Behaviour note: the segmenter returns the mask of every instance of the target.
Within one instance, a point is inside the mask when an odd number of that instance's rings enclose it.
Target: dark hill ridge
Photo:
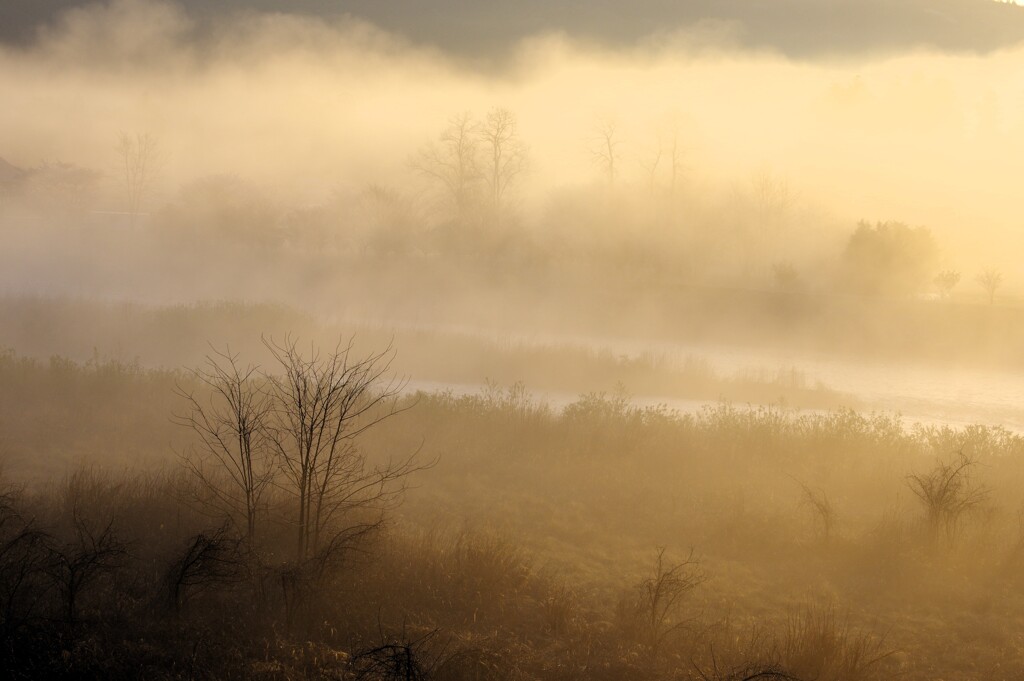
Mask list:
[[[841,56],[876,51],[894,52],[927,45],[942,50],[986,52],[1024,41],[1024,8],[991,0],[675,0],[635,0],[629,4],[614,0],[521,0],[515,3],[474,0],[259,0],[178,0],[201,24],[242,11],[281,12],[336,18],[350,14],[415,41],[469,57],[501,57],[522,37],[546,31],[560,31],[615,47],[628,46],[658,33],[671,32],[709,22],[733,25],[740,45],[747,48],[774,50],[794,57]],[[23,45],[30,44],[40,26],[51,23],[68,8],[90,4],[81,0],[3,0],[0,4],[0,41]]]

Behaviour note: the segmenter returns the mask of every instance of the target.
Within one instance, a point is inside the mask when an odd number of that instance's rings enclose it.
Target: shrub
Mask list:
[[[933,469],[925,473],[908,475],[908,484],[911,490],[921,501],[925,509],[928,528],[933,536],[944,530],[948,539],[952,541],[959,530],[963,519],[967,514],[977,509],[988,500],[991,491],[987,486],[976,483],[972,475],[978,463],[975,459],[961,451],[956,458],[948,462],[939,461]]]

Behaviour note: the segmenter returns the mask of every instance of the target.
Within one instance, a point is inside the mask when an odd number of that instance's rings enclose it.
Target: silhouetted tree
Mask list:
[[[178,393],[187,403],[187,413],[175,417],[178,423],[191,429],[198,436],[199,444],[185,456],[185,462],[201,485],[204,500],[208,500],[227,516],[238,522],[251,542],[255,539],[261,499],[272,480],[274,472],[273,451],[268,436],[268,419],[274,407],[273,397],[267,389],[267,382],[253,365],[242,367],[237,354],[216,351],[207,357],[205,366],[191,372],[205,391],[199,396],[192,390],[178,389]]]
[[[156,137],[148,133],[139,133],[132,135],[122,132],[119,136],[115,148],[126,195],[127,210],[133,227],[137,222],[143,202],[151,189],[157,174],[159,159],[159,148]]]
[[[675,197],[677,190],[679,181],[679,177],[683,169],[683,148],[679,138],[679,133],[677,127],[673,126],[671,134],[671,140],[668,145],[668,157],[670,174],[669,187],[669,193],[671,197]]]
[[[642,639],[650,651],[652,659],[656,659],[669,637],[687,625],[690,620],[680,617],[680,609],[684,598],[706,580],[706,576],[692,550],[683,561],[672,563],[665,557],[665,547],[658,547],[652,572],[637,585],[637,598],[634,605]]]
[[[390,348],[359,358],[354,356],[351,341],[326,354],[313,347],[304,355],[295,340],[286,338],[282,344],[264,340],[281,370],[281,375],[269,377],[274,397],[273,419],[269,432],[289,490],[296,500],[296,557],[301,562],[313,556],[322,548],[336,548],[338,537],[359,536],[362,528],[381,523],[384,511],[404,492],[404,479],[418,468],[416,455],[371,465],[357,447],[357,436],[402,410],[395,403],[403,384],[389,374],[394,354]],[[346,516],[350,524],[335,524]],[[359,513],[368,514],[367,518],[355,520]]]
[[[911,228],[904,224],[896,222],[877,223],[874,227],[862,221],[848,241],[843,257],[847,282],[854,290],[872,294],[910,294],[918,292],[925,283],[934,263],[938,250],[931,232],[923,227]]]
[[[470,113],[462,113],[452,118],[440,136],[438,142],[423,148],[413,159],[411,163],[413,169],[440,189],[444,201],[460,223],[466,222],[478,197],[479,186],[484,176],[480,169],[478,154],[478,135]]]
[[[811,510],[820,524],[822,539],[826,544],[830,541],[835,523],[836,512],[834,507],[824,490],[812,488],[799,481],[802,492],[801,504]]]
[[[613,187],[618,174],[618,163],[621,157],[619,149],[621,143],[619,139],[617,122],[612,119],[608,119],[599,123],[596,129],[591,151],[594,160],[605,177],[609,188]]]
[[[658,171],[665,153],[662,141],[660,135],[653,150],[648,154],[646,158],[640,160],[640,164],[647,178],[648,192],[653,196],[655,192]]]
[[[526,166],[526,148],[518,134],[517,120],[512,112],[502,107],[490,111],[479,127],[479,135],[484,147],[484,176],[489,190],[491,207],[496,225],[500,224],[503,205],[508,190],[524,171]]]
[[[52,546],[49,572],[60,593],[65,621],[72,628],[77,622],[78,606],[82,593],[102,575],[114,571],[128,555],[126,544],[120,540],[115,531],[111,520],[94,527],[84,516],[76,505],[71,509],[72,521],[72,535],[70,540]]]
[[[0,493],[0,638],[6,638],[36,617],[40,604],[47,592],[46,574],[50,556],[50,536],[38,529],[31,520],[26,520],[16,507],[19,497],[17,490],[7,489]]]
[[[168,605],[172,612],[178,613],[191,595],[207,589],[211,589],[235,580],[243,566],[240,541],[237,536],[232,534],[229,526],[225,525],[213,531],[200,533],[190,538],[184,551],[172,561],[167,570],[165,577],[167,587]]]
[[[981,286],[987,295],[990,304],[994,303],[995,294],[1002,283],[1002,274],[994,269],[990,268],[983,271],[982,273],[975,277],[975,281]]]

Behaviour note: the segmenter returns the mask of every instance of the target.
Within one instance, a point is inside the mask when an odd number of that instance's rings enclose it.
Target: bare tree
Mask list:
[[[658,547],[652,573],[638,584],[635,607],[644,641],[651,651],[652,660],[656,659],[662,647],[672,635],[687,625],[689,620],[679,618],[679,610],[685,597],[705,581],[706,576],[692,550],[685,559],[677,563],[671,563],[666,559],[664,547]]]
[[[975,281],[981,286],[988,296],[990,305],[994,303],[994,297],[997,290],[1002,285],[1002,274],[998,271],[992,268],[987,268],[982,273],[975,277]]]
[[[78,606],[81,595],[99,577],[116,569],[128,555],[127,547],[115,533],[112,520],[95,527],[84,518],[77,504],[71,509],[72,519],[72,538],[61,545],[52,547],[49,573],[60,592],[66,624],[73,627],[77,623]]]
[[[639,162],[647,178],[648,188],[649,193],[653,196],[655,192],[658,171],[665,152],[662,140],[659,135],[655,149],[645,158]]]
[[[963,518],[966,514],[976,509],[988,500],[990,493],[989,487],[974,483],[973,472],[978,464],[977,460],[961,451],[954,460],[947,462],[939,461],[933,469],[925,473],[908,476],[907,481],[911,490],[921,501],[925,508],[929,528],[934,535],[941,529],[945,531],[950,540],[954,539]]]
[[[482,174],[479,167],[478,150],[478,137],[470,113],[462,113],[452,118],[440,136],[438,142],[423,148],[411,163],[413,169],[439,187],[447,204],[461,223],[466,221],[476,200]]]
[[[823,489],[813,489],[804,483],[797,481],[802,490],[801,505],[810,509],[820,523],[822,540],[826,543],[830,541],[835,523],[836,513],[834,506]]]
[[[489,112],[479,128],[479,135],[484,147],[486,157],[484,177],[489,189],[491,206],[496,224],[500,224],[502,207],[506,194],[510,187],[520,176],[526,168],[526,148],[518,134],[518,127],[515,115],[507,109],[497,108]]]
[[[269,433],[284,474],[286,487],[296,500],[296,557],[301,563],[323,549],[338,550],[338,538],[361,536],[362,529],[382,523],[383,514],[402,494],[406,477],[419,468],[415,454],[400,460],[371,465],[355,443],[359,435],[402,410],[395,401],[403,384],[389,373],[394,354],[391,348],[359,358],[353,355],[352,341],[337,346],[331,353],[322,353],[314,347],[305,355],[295,340],[287,338],[281,345],[265,338],[264,342],[283,373],[269,378],[274,394],[274,417]]]
[[[199,397],[195,391],[178,388],[178,394],[187,402],[186,414],[176,416],[176,421],[194,431],[200,444],[185,456],[186,464],[200,483],[207,499],[222,512],[245,528],[247,540],[255,540],[260,503],[274,475],[273,449],[268,438],[267,420],[273,408],[272,397],[266,389],[267,383],[254,365],[240,366],[238,355],[227,350],[207,356],[205,367],[193,370],[192,374],[206,393]]]
[[[591,151],[594,160],[606,178],[609,189],[613,186],[618,173],[618,163],[621,157],[619,149],[621,144],[618,135],[617,122],[609,119],[598,124]]]
[[[0,492],[0,640],[5,639],[33,619],[47,590],[46,575],[50,554],[50,536],[35,527],[34,521],[25,519],[16,507],[20,496],[17,490],[8,488]]]
[[[672,139],[668,150],[670,174],[670,179],[669,192],[671,197],[675,197],[679,181],[679,176],[683,169],[683,149],[679,139],[679,134],[677,129],[673,128],[672,135]]]
[[[191,595],[234,581],[240,572],[244,563],[241,554],[241,545],[237,535],[232,534],[227,524],[213,531],[201,533],[190,538],[184,552],[175,558],[168,567],[165,577],[167,587],[168,605],[172,612],[178,613]]]
[[[133,135],[122,132],[119,136],[115,149],[126,194],[127,209],[132,227],[136,225],[145,198],[151,190],[159,168],[159,146],[156,138],[148,133],[137,133]]]

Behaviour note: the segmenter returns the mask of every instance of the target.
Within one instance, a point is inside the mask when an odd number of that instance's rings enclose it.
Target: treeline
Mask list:
[[[571,259],[574,278],[591,283],[603,280],[630,290],[690,286],[720,286],[899,298],[923,294],[992,303],[1004,290],[1004,273],[987,263],[959,263],[940,256],[942,246],[927,228],[890,221],[871,224],[824,217],[807,206],[783,175],[769,168],[738,177],[730,188],[709,189],[686,158],[686,134],[676,122],[650,134],[646,145],[630,139],[614,121],[602,121],[584,130],[580,162],[592,165],[594,182],[577,187],[530,188],[531,152],[514,112],[497,106],[478,116],[460,113],[442,125],[436,138],[408,152],[403,175],[300,199],[282,187],[261,185],[236,174],[205,175],[199,171],[175,187],[160,185],[160,165],[166,151],[151,134],[122,135],[110,149],[119,171],[114,177],[61,162],[22,170],[7,164],[0,179],[0,215],[9,214],[16,225],[27,211],[67,230],[87,226],[95,237],[106,228],[145,227],[152,238],[135,244],[141,258],[155,246],[163,258],[160,269],[177,269],[174,254],[204,269],[247,266],[267,273],[286,251],[292,272],[313,255],[373,272],[382,260],[403,268],[458,267],[472,283],[542,281],[559,286]],[[275,281],[290,275],[273,271]]]

